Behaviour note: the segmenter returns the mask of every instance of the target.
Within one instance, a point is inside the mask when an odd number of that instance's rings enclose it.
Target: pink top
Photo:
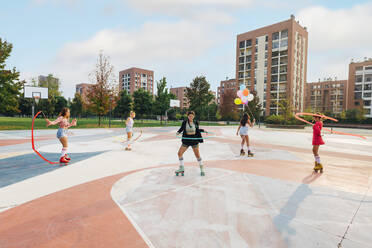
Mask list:
[[[70,124],[68,120],[68,119],[65,118],[61,116],[59,117],[55,120],[54,121],[50,121],[48,124],[48,126],[50,125],[54,125],[59,124],[59,127],[62,128],[68,128],[72,126],[76,126],[76,120],[73,120]]]
[[[321,134],[321,130],[323,126],[322,122],[318,121],[313,125],[313,139],[312,144],[315,145],[321,145],[325,144],[322,138]]]

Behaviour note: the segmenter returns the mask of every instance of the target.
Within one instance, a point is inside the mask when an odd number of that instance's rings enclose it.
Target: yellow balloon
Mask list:
[[[235,98],[234,102],[236,105],[240,105],[242,102],[240,98]]]

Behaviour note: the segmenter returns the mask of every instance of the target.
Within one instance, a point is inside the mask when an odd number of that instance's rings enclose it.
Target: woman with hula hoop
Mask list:
[[[54,121],[50,121],[49,119],[45,119],[47,123],[47,126],[59,124],[59,128],[57,132],[57,137],[61,143],[63,147],[62,148],[61,154],[59,162],[62,163],[66,163],[66,164],[70,162],[70,158],[67,154],[68,146],[68,141],[67,134],[68,128],[72,126],[76,126],[77,122],[76,117],[70,124],[69,122],[70,112],[69,108],[64,107],[61,111],[58,118]]]
[[[191,146],[199,164],[200,168],[201,176],[205,176],[205,174],[199,150],[199,143],[203,143],[203,139],[201,133],[202,132],[207,132],[204,130],[199,128],[199,123],[193,119],[196,117],[194,111],[188,111],[187,114],[187,120],[183,121],[181,126],[177,133],[178,136],[182,132],[182,144],[178,152],[178,156],[180,164],[179,169],[175,171],[176,175],[181,174],[184,176],[184,166],[183,155],[190,145]]]
[[[315,124],[313,126],[313,137],[312,141],[313,149],[312,149],[315,160],[314,172],[315,171],[316,172],[320,171],[321,174],[323,171],[323,167],[320,161],[319,150],[319,146],[325,144],[323,140],[321,135],[321,131],[323,126],[322,116],[320,113],[316,113],[318,114],[313,115],[313,119],[315,122]]]

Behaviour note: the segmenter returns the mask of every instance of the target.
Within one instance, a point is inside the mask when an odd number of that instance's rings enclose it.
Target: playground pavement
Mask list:
[[[135,136],[142,134],[132,146],[133,151],[123,151],[124,129],[70,129],[69,152],[73,162],[66,166],[47,164],[31,149],[30,131],[0,131],[0,248],[43,247],[188,247],[234,247],[338,247],[359,248],[372,247],[372,130],[353,130],[353,132],[365,135],[367,139],[325,133],[323,138],[326,144],[319,149],[324,169],[324,174],[313,173],[312,136],[311,129],[301,130],[280,130],[255,127],[249,131],[251,146],[255,156],[251,158],[239,156],[240,137],[236,136],[236,127],[205,127],[214,134],[199,147],[206,169],[206,177],[201,177],[193,152],[189,149],[185,154],[185,176],[176,177],[174,173],[178,166],[177,152],[181,142],[174,127],[135,129]],[[42,130],[37,132],[35,144],[38,151],[50,160],[57,161],[61,147],[55,136],[56,130]]]

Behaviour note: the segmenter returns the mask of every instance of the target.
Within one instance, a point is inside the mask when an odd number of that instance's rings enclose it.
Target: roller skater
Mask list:
[[[180,165],[178,170],[174,171],[177,177],[180,173],[184,177],[184,166],[183,155],[190,145],[191,146],[199,164],[200,170],[200,175],[205,177],[204,167],[202,163],[202,159],[200,155],[199,148],[199,143],[203,143],[203,139],[201,133],[201,132],[205,132],[204,130],[199,128],[199,125],[197,121],[194,122],[195,114],[192,110],[187,113],[187,120],[183,121],[183,122],[180,128],[177,132],[177,136],[182,132],[182,144],[178,152],[178,156]]]
[[[240,122],[240,124],[237,130],[236,135],[240,134],[242,141],[241,140],[241,145],[240,156],[244,156],[245,154],[244,147],[244,143],[246,143],[247,147],[247,153],[248,157],[253,157],[254,154],[251,152],[249,144],[248,127],[248,126],[252,128],[255,123],[255,119],[254,118],[252,123],[250,120],[250,118],[248,114],[246,113],[245,112]]]
[[[76,126],[77,122],[76,118],[70,123],[69,124],[70,110],[67,108],[63,108],[60,113],[58,118],[54,121],[50,121],[49,119],[45,119],[47,123],[47,126],[59,124],[59,128],[57,132],[57,137],[60,141],[63,147],[62,148],[61,154],[59,162],[61,163],[65,163],[66,164],[70,162],[71,158],[67,155],[68,145],[67,131],[69,127],[74,126]]]
[[[125,148],[126,151],[131,151],[131,142],[130,142],[133,135],[133,127],[134,123],[135,113],[134,111],[130,111],[130,116],[127,118],[126,123],[127,142],[127,146]]]
[[[319,146],[325,144],[322,138],[321,134],[322,126],[323,128],[322,116],[320,113],[316,113],[318,114],[314,115],[313,119],[315,122],[315,124],[313,126],[313,139],[312,141],[313,149],[312,149],[315,160],[315,163],[314,170],[317,174],[318,170],[321,174],[323,171],[323,167],[320,161],[319,150]]]

